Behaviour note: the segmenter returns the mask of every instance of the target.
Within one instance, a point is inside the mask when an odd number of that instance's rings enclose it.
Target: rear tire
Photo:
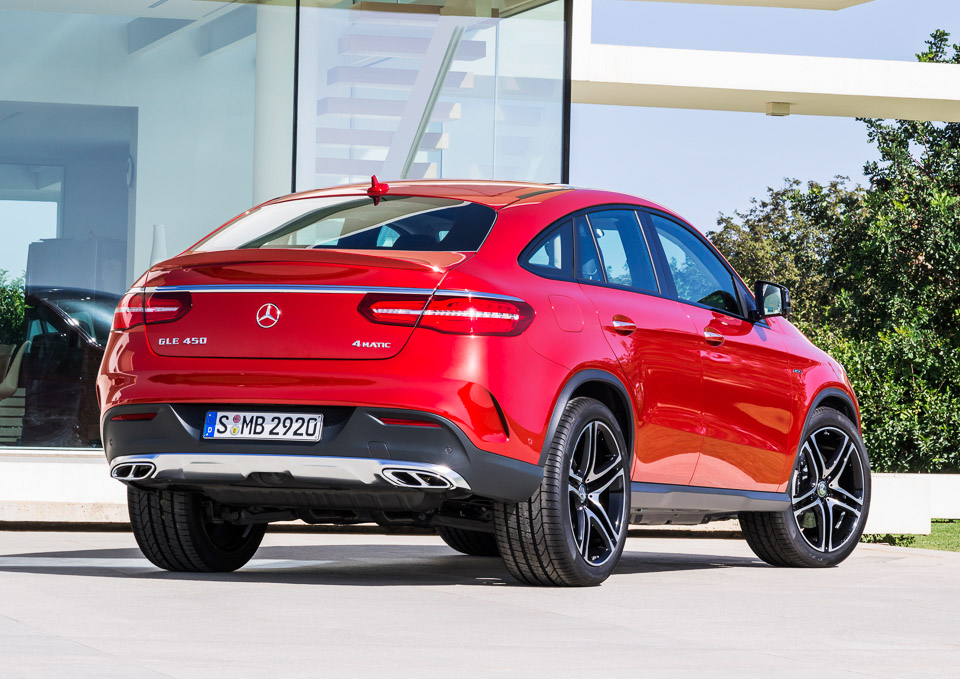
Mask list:
[[[231,572],[245,565],[257,550],[265,533],[266,525],[237,525],[212,521],[207,517],[200,493],[145,489],[130,486],[128,490],[128,508],[134,535],[143,554],[155,565],[166,570],[182,572]]]
[[[869,459],[857,427],[842,413],[824,406],[815,410],[806,428],[787,491],[791,498],[791,506],[781,512],[743,512],[738,515],[746,542],[758,557],[771,565],[786,567],[827,567],[837,565],[848,557],[858,544],[868,515],[871,492]]]
[[[437,531],[439,535],[448,546],[466,555],[487,557],[500,555],[495,534],[491,533],[448,527],[438,527]]]
[[[615,569],[625,544],[630,508],[629,458],[621,428],[611,411],[598,400],[580,397],[571,400],[566,407],[548,453],[542,482],[529,501],[513,504],[495,504],[494,511],[496,534],[500,552],[509,571],[520,582],[533,585],[592,586],[601,584]]]

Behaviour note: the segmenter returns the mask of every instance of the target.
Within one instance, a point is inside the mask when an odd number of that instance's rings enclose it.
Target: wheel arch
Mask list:
[[[610,408],[621,427],[629,453],[632,460],[635,423],[633,403],[628,391],[621,379],[612,373],[597,369],[587,369],[576,373],[567,380],[556,400],[549,422],[538,464],[543,466],[567,403],[573,398],[582,397],[594,398]]]
[[[830,387],[819,391],[812,400],[807,412],[804,424],[804,432],[813,413],[818,407],[828,407],[838,411],[849,419],[859,430],[860,426],[857,407],[853,399],[849,394],[842,390],[837,388]]]
[[[792,454],[788,455],[781,478],[783,479],[779,487],[780,492],[785,490],[789,482],[789,478],[795,464],[799,450],[813,414],[817,408],[828,407],[839,412],[849,418],[856,428],[860,431],[860,424],[857,405],[853,397],[844,390],[834,387],[827,387],[820,390],[811,400],[804,418],[803,426],[798,433],[798,437],[792,446]]]

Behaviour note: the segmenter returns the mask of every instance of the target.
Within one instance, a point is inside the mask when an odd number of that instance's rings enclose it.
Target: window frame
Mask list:
[[[763,319],[757,320],[750,317],[750,306],[747,301],[745,290],[746,286],[737,273],[712,243],[701,233],[689,224],[665,212],[651,208],[646,207],[639,210],[646,228],[652,236],[657,236],[653,241],[659,267],[663,270],[671,298],[680,303],[708,310],[765,327],[770,327]],[[683,299],[678,295],[672,273],[653,221],[652,216],[660,217],[675,224],[689,232],[704,245],[717,259],[726,271],[731,275],[741,312],[738,314],[707,305]]]
[[[521,251],[517,258],[518,265],[525,271],[545,279],[602,287],[665,299],[673,299],[666,288],[664,273],[661,267],[656,244],[651,245],[650,232],[646,225],[643,214],[644,206],[627,203],[603,203],[574,210],[555,220],[538,232]],[[604,281],[595,281],[582,278],[578,275],[581,258],[580,245],[574,225],[575,218],[589,213],[606,211],[612,209],[622,209],[634,212],[652,262],[659,290],[655,292],[606,282],[606,274],[603,270]],[[543,240],[565,224],[573,241],[573,270],[571,276],[551,275],[547,272],[542,272],[526,266],[525,260],[542,245]],[[591,236],[598,258],[598,262],[602,260],[591,227]]]
[[[657,252],[651,246],[648,232],[644,225],[640,212],[643,207],[629,204],[603,204],[581,209],[568,215],[573,232],[574,242],[574,276],[577,283],[609,288],[639,294],[663,298],[670,298],[664,287],[662,274],[658,266]],[[658,290],[654,291],[612,283],[607,280],[605,266],[602,253],[599,248],[590,218],[590,213],[605,212],[612,210],[623,210],[633,212],[636,219],[640,235],[643,240],[649,256]],[[598,259],[603,280],[599,281],[583,278],[580,274],[580,264],[581,260],[580,243],[574,224],[574,219],[579,216],[584,216],[588,224],[591,238]]]

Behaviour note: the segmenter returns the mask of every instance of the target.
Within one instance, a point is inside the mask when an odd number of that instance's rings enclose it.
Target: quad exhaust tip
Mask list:
[[[117,465],[112,469],[111,474],[112,478],[124,481],[137,481],[146,479],[151,477],[155,471],[154,463],[138,462],[136,463],[124,463]]]
[[[419,469],[403,468],[386,468],[381,471],[382,476],[393,485],[404,488],[427,490],[446,490],[454,488],[455,484],[441,473]]]

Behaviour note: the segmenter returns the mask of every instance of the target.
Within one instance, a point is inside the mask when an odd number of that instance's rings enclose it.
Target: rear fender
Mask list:
[[[590,382],[600,382],[613,388],[619,395],[627,410],[627,427],[623,434],[632,459],[634,432],[636,420],[633,402],[625,385],[621,378],[610,372],[598,369],[585,369],[572,375],[563,386],[554,402],[554,406],[548,425],[539,460],[539,466],[544,465],[564,411],[568,403],[579,387]]]

